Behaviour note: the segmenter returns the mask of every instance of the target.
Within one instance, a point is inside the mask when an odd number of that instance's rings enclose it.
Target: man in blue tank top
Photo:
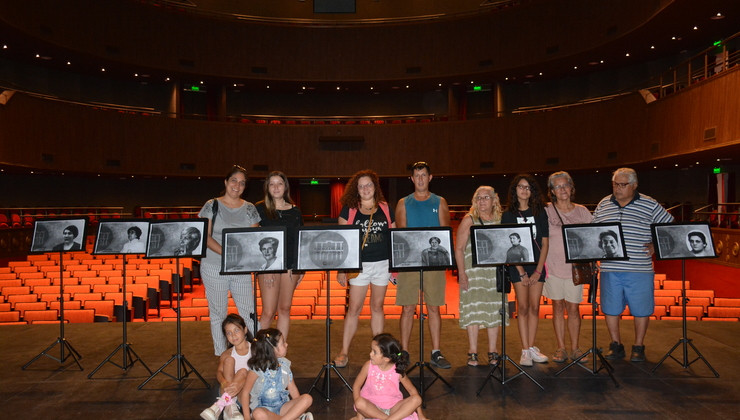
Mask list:
[[[414,185],[414,192],[400,200],[396,208],[396,224],[398,228],[415,227],[428,227],[449,226],[450,218],[448,206],[445,199],[429,191],[429,184],[432,179],[430,168],[426,162],[417,162],[412,167],[412,173],[411,180]],[[445,302],[446,272],[442,271],[425,271],[424,276],[424,301],[426,305],[428,314],[428,324],[432,342],[431,364],[436,367],[448,370],[451,366],[440,351],[441,322],[440,308]],[[415,309],[418,302],[418,296],[420,285],[419,274],[411,272],[398,274],[396,304],[403,307],[400,323],[401,344],[403,349],[408,351],[409,342],[413,326]]]

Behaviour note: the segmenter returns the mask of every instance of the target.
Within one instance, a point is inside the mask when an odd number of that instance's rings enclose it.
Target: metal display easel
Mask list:
[[[331,401],[331,383],[330,378],[332,370],[336,374],[348,389],[351,393],[353,390],[348,382],[338,370],[331,357],[331,326],[332,322],[330,312],[331,284],[330,271],[326,270],[326,277],[327,289],[326,310],[325,333],[325,363],[320,370],[313,382],[308,392],[310,393],[314,389],[322,395],[327,402]],[[320,390],[316,385],[318,382],[323,376],[323,384]]]
[[[187,359],[182,352],[182,345],[181,340],[182,336],[181,327],[181,294],[180,267],[179,258],[176,258],[175,266],[177,271],[175,286],[177,298],[176,320],[176,329],[177,335],[176,337],[177,351],[167,362],[158,369],[148,378],[137,387],[140,391],[143,387],[155,377],[161,373],[179,382],[181,382],[193,372],[209,390],[210,386],[208,383],[193,366]],[[173,362],[177,364],[176,375],[169,374],[163,370]]]
[[[604,369],[614,383],[616,387],[620,387],[613,374],[614,369],[608,362],[603,355],[601,349],[597,347],[597,341],[596,318],[598,311],[597,292],[599,280],[597,271],[594,271],[593,277],[591,281],[588,300],[592,305],[592,345],[590,349],[554,374],[557,376],[572,366],[577,365],[595,375],[600,371]],[[579,361],[591,354],[592,354],[591,360],[592,364],[591,369]],[[600,364],[597,368],[597,358]]]
[[[423,270],[419,269],[419,276],[420,280],[419,303],[419,360],[406,371],[407,375],[416,368],[419,367],[419,392],[422,399],[422,408],[426,408],[425,392],[430,387],[438,380],[442,381],[450,390],[454,390],[454,387],[448,382],[437,372],[433,368],[430,364],[424,360],[424,320],[426,316],[424,312],[424,281]],[[434,379],[429,384],[425,386],[424,368],[428,370],[434,375]]]
[[[501,327],[502,345],[502,351],[499,362],[491,368],[485,380],[478,390],[475,396],[479,396],[486,385],[490,380],[494,379],[501,384],[504,385],[522,375],[524,375],[541,389],[544,390],[544,387],[538,382],[508,355],[506,349],[506,322],[508,306],[508,301],[507,297],[510,290],[510,281],[508,271],[503,264],[497,266],[497,276],[501,276],[502,280],[501,301],[501,307],[502,323]],[[506,363],[508,360],[519,372],[507,378],[506,375]],[[498,376],[495,374],[499,372]]]
[[[689,338],[687,332],[687,322],[686,305],[689,300],[686,295],[686,277],[685,258],[681,260],[682,271],[682,336],[677,342],[662,358],[651,371],[652,375],[660,367],[665,360],[669,357],[676,361],[685,369],[698,360],[702,360],[713,373],[716,377],[720,377],[719,373],[715,370]],[[680,346],[682,346],[682,360],[679,360],[671,354]],[[688,360],[688,345],[692,348],[697,355],[695,359],[691,361]]]
[[[59,263],[60,269],[60,294],[59,301],[60,305],[59,314],[60,333],[58,338],[50,345],[22,367],[23,370],[27,369],[30,365],[43,356],[47,357],[62,364],[71,356],[82,372],[83,368],[79,361],[83,357],[74,348],[65,337],[64,300],[63,286],[64,282],[64,265],[63,261],[64,251],[60,249],[59,253],[60,257]],[[53,356],[49,353],[57,344],[60,348],[60,355],[58,358]]]
[[[123,315],[122,328],[123,332],[122,339],[122,343],[115,349],[87,376],[90,380],[100,368],[108,362],[124,371],[126,371],[133,366],[136,362],[140,362],[145,369],[152,375],[152,371],[144,362],[133,349],[127,338],[128,306],[126,291],[126,285],[127,281],[126,274],[126,254],[122,254],[122,267],[123,283],[122,287],[123,297]],[[112,359],[120,349],[122,353],[122,362],[120,365],[112,360]]]

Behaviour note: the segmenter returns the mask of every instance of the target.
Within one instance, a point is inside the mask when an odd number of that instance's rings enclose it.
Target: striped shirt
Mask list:
[[[653,271],[652,257],[648,255],[644,245],[652,241],[650,225],[656,223],[669,223],[673,221],[673,217],[654,199],[646,195],[636,192],[634,198],[622,208],[612,195],[606,197],[599,202],[593,214],[593,223],[612,223],[617,222],[621,223],[629,260],[609,261],[602,261],[601,266],[601,271],[628,271],[649,272]]]

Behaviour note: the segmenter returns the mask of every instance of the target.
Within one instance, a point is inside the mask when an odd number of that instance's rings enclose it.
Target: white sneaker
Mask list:
[[[222,409],[217,402],[208,408],[204,410],[200,413],[200,417],[205,420],[218,420],[221,413]]]
[[[314,417],[311,412],[306,412],[299,417],[299,420],[314,420]]]
[[[239,410],[239,408],[235,401],[229,405],[224,408],[224,420],[245,420],[242,414]]]
[[[533,362],[542,363],[547,363],[549,359],[546,355],[542,354],[538,348],[533,346],[529,348],[529,350],[530,356]]]
[[[520,359],[519,364],[522,366],[533,366],[533,363],[530,350],[522,350],[521,358]]]

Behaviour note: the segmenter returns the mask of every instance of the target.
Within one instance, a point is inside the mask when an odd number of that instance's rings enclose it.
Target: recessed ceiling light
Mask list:
[[[105,72],[107,70],[105,68],[101,68],[101,72]]]
[[[134,77],[138,77],[138,73],[134,73]]]
[[[374,87],[372,86],[371,85],[370,90],[374,90]]]
[[[655,47],[653,44],[650,48],[650,49],[654,50],[655,48]]]
[[[201,86],[203,84],[205,83],[202,81],[200,81]]]
[[[693,29],[694,30],[698,30],[698,26],[694,26]]]
[[[40,54],[36,54],[35,56],[36,58],[40,58]]]
[[[442,85],[442,83],[439,83],[438,86],[441,87]]]
[[[338,86],[337,85],[336,90],[340,90],[340,86]]]
[[[539,72],[539,75],[541,76],[544,74],[541,72]]]
[[[268,85],[265,87],[268,89],[270,89],[270,86]]]
[[[4,44],[3,47],[3,49],[8,49],[8,46]]]
[[[675,40],[676,40],[676,36],[674,36],[670,39]]]
[[[67,65],[71,65],[71,62],[69,61],[66,62]]]
[[[578,69],[578,66],[574,66],[573,69],[576,70]]]
[[[657,166],[653,166],[654,169],[657,169]]]
[[[600,63],[603,64],[604,62],[604,60],[600,60]]]
[[[625,55],[626,57],[630,57],[630,53],[626,53]]]
[[[676,167],[680,166],[678,164],[674,164],[675,168]]]
[[[167,77],[166,76],[165,81],[170,81],[170,79],[171,78]]]
[[[715,20],[723,19],[724,17],[724,15],[722,13],[718,12],[717,14],[712,16],[710,19]]]

